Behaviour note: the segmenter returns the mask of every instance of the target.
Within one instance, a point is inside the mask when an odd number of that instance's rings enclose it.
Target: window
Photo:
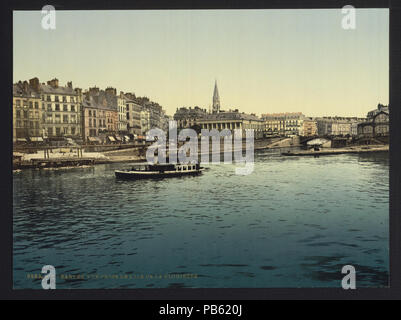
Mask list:
[[[63,105],[63,111],[68,111],[68,109],[67,105]]]
[[[70,102],[75,102],[74,99],[74,97],[70,97]]]
[[[67,102],[66,96],[63,96],[63,102]]]
[[[29,108],[33,108],[33,102],[31,101],[29,101]]]
[[[58,111],[60,111],[60,105],[58,104],[55,105],[55,110]]]
[[[47,107],[47,111],[52,111],[52,109],[51,104],[48,104]]]
[[[71,134],[74,135],[75,133],[75,127],[71,127]]]
[[[92,116],[92,112],[93,111],[89,110],[88,111],[89,116]]]
[[[28,118],[28,112],[24,110],[23,112],[24,118]]]
[[[51,96],[49,95],[47,95],[47,101],[51,101]]]
[[[19,118],[21,117],[21,113],[20,110],[17,110],[16,113],[16,117]]]
[[[16,105],[19,106],[21,105],[21,100],[17,99],[16,101]]]
[[[89,127],[92,127],[92,119],[89,119]]]
[[[61,131],[59,127],[56,127],[56,135],[59,136],[61,132]]]
[[[75,112],[75,106],[73,105],[71,105],[71,112]]]
[[[68,123],[68,115],[63,115],[63,123]]]
[[[35,105],[35,109],[38,109],[39,108],[39,104],[40,103],[36,102],[33,104]]]
[[[59,102],[59,96],[56,95],[55,97],[55,101],[58,102]]]
[[[64,134],[68,134],[68,127],[64,127],[63,130]]]

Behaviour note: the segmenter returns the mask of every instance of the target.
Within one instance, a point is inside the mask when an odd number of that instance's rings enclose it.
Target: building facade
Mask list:
[[[177,127],[178,129],[189,128],[195,126],[197,123],[198,119],[205,118],[208,114],[206,110],[201,108],[197,106],[193,107],[195,108],[190,107],[188,108],[184,107],[178,108],[177,109],[173,117],[173,118],[177,123]]]
[[[388,140],[390,130],[389,125],[390,120],[389,117],[389,107],[379,104],[377,109],[371,111],[367,114],[367,118],[365,122],[359,123],[357,129],[358,134],[358,138],[362,140],[368,140],[372,138],[384,138],[387,142]]]
[[[40,84],[38,78],[34,78],[30,80],[30,85],[35,91],[40,93],[42,105],[42,118],[43,134],[45,138],[60,137],[71,137],[76,138],[81,137],[81,127],[82,129],[81,118],[80,89],[76,90],[73,89],[72,82],[68,82],[66,86],[59,86],[59,82],[58,79],[53,79],[44,84],[45,83]]]
[[[303,136],[309,137],[316,136],[317,134],[317,123],[314,119],[310,118],[305,118],[303,121]]]
[[[32,90],[27,81],[13,84],[13,142],[22,141],[28,141],[29,138],[34,137],[43,137],[42,124],[42,102],[40,93]]]
[[[118,132],[123,133],[127,133],[127,117],[126,102],[125,97],[123,92],[120,92],[120,93],[117,98],[118,116]]]
[[[90,97],[87,98],[82,101],[83,128],[82,126],[83,139],[84,141],[88,141],[90,136],[91,137],[97,137],[98,135],[99,124],[97,118],[99,108],[94,99]]]
[[[145,110],[142,110],[140,114],[141,120],[141,134],[142,136],[146,136],[146,134],[150,129],[150,115],[149,111]]]
[[[216,114],[209,114],[205,117],[197,120],[197,124],[203,129],[211,130],[216,129],[220,131],[227,129],[233,132],[234,129],[238,129],[242,130],[243,137],[245,137],[245,129],[254,129],[254,137],[258,139],[263,137],[264,129],[264,121],[253,114],[249,114],[241,113],[237,111],[232,111],[224,112],[220,112]]]
[[[293,136],[298,135],[303,135],[304,128],[303,123],[305,116],[299,112],[293,113],[280,113],[266,114],[262,114],[262,119],[264,122],[264,130],[266,136],[277,135]]]
[[[126,109],[127,129],[128,133],[135,135],[140,135],[142,134],[141,125],[141,116],[142,106],[136,103],[132,100],[128,98],[126,98]]]
[[[358,123],[366,121],[367,120],[363,118],[351,117],[322,117],[322,118],[316,118],[318,133],[319,136],[355,136],[357,133],[357,127]]]

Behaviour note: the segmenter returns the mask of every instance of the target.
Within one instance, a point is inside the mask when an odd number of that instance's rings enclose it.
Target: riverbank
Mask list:
[[[71,153],[62,154],[60,153],[51,153],[49,158],[45,159],[42,154],[38,153],[34,154],[23,154],[19,153],[20,157],[19,161],[13,161],[13,168],[14,172],[24,169],[47,169],[52,168],[56,169],[61,168],[65,169],[70,168],[82,167],[90,165],[114,163],[125,163],[146,162],[146,156],[144,149],[136,147],[128,149],[108,151],[104,152],[84,152],[82,158],[78,157],[77,154]],[[284,156],[319,156],[352,153],[384,152],[389,150],[389,145],[371,145],[367,146],[354,146],[342,148],[322,148],[318,151],[309,150],[289,151],[280,153]],[[265,140],[256,140],[254,144],[254,150],[279,149],[284,149],[300,147],[299,141],[293,138],[283,138],[285,139]],[[214,153],[224,154],[224,143],[218,151]],[[210,144],[209,155],[214,155],[212,148]],[[246,143],[243,143],[242,150],[246,149]],[[199,153],[202,148],[198,148]]]
[[[360,153],[383,152],[389,152],[389,145],[372,145],[370,146],[356,146],[341,148],[323,148],[318,151],[314,151],[313,149],[302,151],[298,151],[294,152],[290,151],[282,153],[282,155],[287,156],[314,156],[333,155],[349,153]]]

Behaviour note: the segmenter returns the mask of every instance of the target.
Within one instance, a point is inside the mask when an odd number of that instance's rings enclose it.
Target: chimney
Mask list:
[[[105,91],[107,95],[116,95],[117,92],[115,88],[111,87],[107,87]]]
[[[29,80],[29,85],[34,91],[39,92],[40,88],[40,83],[38,78],[36,77]]]
[[[59,82],[57,78],[55,78],[49,81],[47,81],[47,84],[54,88],[58,88],[59,84]]]
[[[72,89],[72,81],[68,81],[70,82],[67,82],[67,87]]]
[[[98,95],[99,93],[99,88],[97,88],[96,86],[92,88],[89,88],[89,94],[92,95]]]
[[[22,85],[22,86],[24,93],[27,93],[29,88],[29,85],[27,81],[24,81]]]

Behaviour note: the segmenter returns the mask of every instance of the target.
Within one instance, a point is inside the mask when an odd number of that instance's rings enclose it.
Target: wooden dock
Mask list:
[[[81,166],[94,165],[96,159],[92,158],[38,158],[36,159],[32,159],[29,161],[22,161],[13,163],[13,169],[18,169],[39,168],[52,168],[73,167],[77,167]]]

